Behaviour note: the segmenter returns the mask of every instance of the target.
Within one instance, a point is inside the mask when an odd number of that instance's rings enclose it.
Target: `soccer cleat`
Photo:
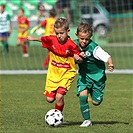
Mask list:
[[[79,126],[82,127],[87,127],[92,126],[92,122],[90,120],[86,120]]]
[[[30,54],[27,53],[23,54],[23,57],[29,57],[29,55]]]

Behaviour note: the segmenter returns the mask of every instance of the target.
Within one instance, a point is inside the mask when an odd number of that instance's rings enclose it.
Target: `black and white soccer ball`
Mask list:
[[[60,113],[62,112],[56,109],[52,109],[48,111],[45,116],[45,120],[48,125],[51,126],[56,127],[54,126],[59,126],[63,123],[64,119],[64,117],[62,113]]]

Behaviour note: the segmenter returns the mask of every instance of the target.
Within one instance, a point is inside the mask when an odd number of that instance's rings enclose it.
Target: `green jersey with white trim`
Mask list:
[[[82,77],[82,79],[87,80],[87,78],[90,78],[95,81],[99,81],[104,82],[106,81],[105,68],[105,63],[103,61],[99,60],[94,57],[94,50],[95,52],[98,47],[99,47],[94,41],[90,40],[89,44],[83,49],[82,50],[79,43],[77,38],[76,40],[73,41],[77,44],[77,45],[80,51],[84,52],[86,56],[86,57],[81,64],[77,64],[79,65],[79,69],[78,73],[80,78]]]
[[[6,12],[1,13],[0,11],[0,33],[9,32],[10,28],[10,15]]]

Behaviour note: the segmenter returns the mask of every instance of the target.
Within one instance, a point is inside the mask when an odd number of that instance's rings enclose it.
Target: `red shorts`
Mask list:
[[[25,42],[27,39],[28,38],[24,38],[18,37],[18,39]]]
[[[50,93],[46,91],[45,95],[48,97],[55,98],[55,97],[57,93],[64,95],[66,94],[68,90],[62,87],[60,87],[56,90],[51,92]]]

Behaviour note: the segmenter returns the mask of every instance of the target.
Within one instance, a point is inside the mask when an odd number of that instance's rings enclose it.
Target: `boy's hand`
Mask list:
[[[28,36],[27,39],[27,40],[32,41],[36,41],[41,42],[41,37],[36,38],[32,36]]]
[[[82,58],[86,58],[86,54],[85,56],[84,52],[82,52],[79,54]]]
[[[27,40],[32,41],[34,40],[34,37],[30,36],[29,37],[28,35]]]
[[[74,54],[74,58],[77,64],[78,63],[82,63],[83,59],[79,56],[80,55]]]
[[[114,69],[114,65],[113,64],[109,64],[108,66],[108,70],[112,72]]]

